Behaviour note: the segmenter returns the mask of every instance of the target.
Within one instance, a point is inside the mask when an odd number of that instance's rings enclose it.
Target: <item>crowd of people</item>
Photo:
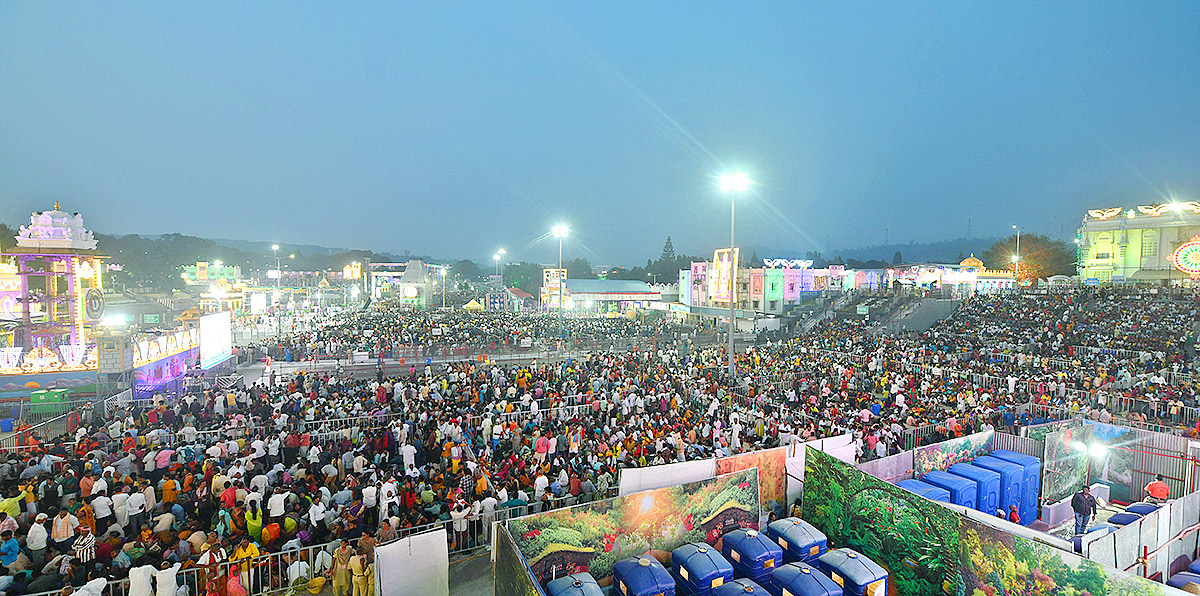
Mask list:
[[[1078,291],[1066,295],[974,297],[929,332],[900,335],[875,334],[863,320],[829,319],[799,335],[744,347],[735,354],[740,378],[729,383],[725,347],[691,327],[659,317],[568,319],[562,323],[568,339],[607,340],[607,347],[576,358],[516,363],[471,361],[378,368],[370,378],[355,378],[336,369],[311,367],[250,381],[246,386],[134,403],[88,416],[66,437],[53,437],[0,463],[0,590],[11,596],[128,578],[132,594],[168,596],[178,590],[232,596],[329,578],[337,595],[369,593],[375,545],[438,523],[446,527],[454,551],[487,543],[492,521],[504,516],[614,495],[621,469],[743,452],[851,432],[861,459],[873,458],[980,429],[1013,427],[1031,421],[1030,403],[1113,418],[1118,415],[1179,424],[1195,418],[1193,309],[1188,302],[1130,301],[1118,295]],[[419,313],[381,305],[369,311],[343,314],[315,330],[272,339],[272,348],[292,350],[298,358],[365,350],[384,360],[395,347],[510,344],[522,337],[556,338],[559,321],[540,315]],[[1137,355],[1080,351],[1090,340],[1130,351]],[[1150,410],[1115,410],[1117,396],[1154,405]]]

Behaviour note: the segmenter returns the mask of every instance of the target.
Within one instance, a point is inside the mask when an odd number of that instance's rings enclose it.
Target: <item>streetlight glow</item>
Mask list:
[[[1012,255],[1011,259],[1014,264],[1019,262],[1019,257],[1016,255]]]
[[[278,251],[279,249],[279,245],[275,244],[271,246],[273,251]]]
[[[499,261],[501,257],[499,253],[497,253],[493,255],[493,260],[498,262]]]
[[[552,233],[555,238],[567,238],[569,231],[569,227],[565,224],[559,224],[552,227]]]
[[[721,175],[719,181],[720,189],[724,192],[741,192],[746,190],[750,184],[749,178],[743,173],[738,172]]]

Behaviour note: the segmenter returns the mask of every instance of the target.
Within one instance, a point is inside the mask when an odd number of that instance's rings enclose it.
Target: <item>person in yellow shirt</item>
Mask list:
[[[9,489],[9,497],[0,501],[0,512],[6,513],[15,520],[20,514],[20,501],[26,498],[30,493],[25,490],[18,491],[15,487]]]
[[[256,591],[256,589],[251,582],[253,574],[251,572],[253,560],[260,556],[260,552],[257,546],[250,541],[249,537],[244,536],[230,558],[230,562],[240,562],[239,567],[242,583],[245,588],[252,593]]]

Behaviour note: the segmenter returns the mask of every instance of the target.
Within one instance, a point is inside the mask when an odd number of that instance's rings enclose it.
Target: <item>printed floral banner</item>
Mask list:
[[[1082,421],[1076,417],[1071,419],[1062,420],[1024,427],[1021,428],[1022,436],[1032,439],[1044,442],[1047,435],[1056,432],[1077,427],[1082,425]]]
[[[704,481],[657,489],[511,520],[507,524],[508,530],[537,581],[543,585],[552,578],[587,570],[603,585],[610,585],[614,563],[636,555],[650,554],[665,562],[669,561],[670,552],[682,544],[701,541],[713,544],[728,531],[740,528],[758,528],[760,516],[758,470],[750,469]]]
[[[1100,564],[1017,535],[1012,535],[964,517],[937,503],[873,477],[820,451],[807,451],[802,517],[826,534],[830,549],[848,547],[858,551],[889,571],[889,594],[976,596],[1029,595],[1118,596],[1178,594],[1176,590]]]
[[[758,476],[761,489],[761,497],[764,515],[773,511],[778,517],[784,517],[787,510],[787,481],[786,468],[787,446],[717,459],[715,472],[718,476],[738,471],[754,468],[759,470]]]
[[[929,471],[936,470],[945,470],[953,464],[971,461],[976,457],[991,451],[993,432],[989,430],[935,444],[918,448],[914,452],[913,468],[915,477],[919,478]]]

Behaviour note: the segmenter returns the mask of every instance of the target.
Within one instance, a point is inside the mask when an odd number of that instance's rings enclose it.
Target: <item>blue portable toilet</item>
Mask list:
[[[974,482],[977,486],[976,509],[994,516],[999,505],[1000,489],[1000,474],[996,472],[970,464],[961,463],[950,466],[947,471],[952,474],[957,475]]]
[[[922,478],[922,482],[944,489],[949,492],[951,503],[975,510],[978,496],[978,488],[975,482],[948,472],[937,470],[927,472]]]
[[[743,578],[741,579],[736,579],[717,588],[713,592],[713,596],[773,596],[770,592],[752,580]]]
[[[797,562],[786,564],[773,571],[767,590],[774,596],[781,596],[785,593],[795,596],[843,596],[843,588],[831,578],[806,563]]]
[[[614,590],[624,596],[675,596],[676,590],[676,585],[667,569],[655,558],[647,555],[642,555],[618,561],[614,566],[613,577]]]
[[[996,450],[991,453],[993,457],[1014,463],[1022,467],[1024,474],[1022,486],[1022,503],[1019,509],[1023,525],[1030,524],[1038,517],[1038,504],[1041,481],[1040,475],[1041,469],[1041,460],[1037,457],[1019,453],[1009,450]]]
[[[946,489],[938,487],[916,479],[907,479],[896,482],[896,485],[909,491],[932,500],[951,503],[950,493]]]
[[[726,533],[721,541],[722,553],[732,563],[736,576],[752,579],[761,584],[769,578],[771,571],[783,563],[783,550],[765,534],[752,529],[740,529]]]
[[[819,559],[819,568],[843,588],[844,596],[887,596],[888,573],[880,566],[870,559],[851,549],[842,548],[829,551]]]
[[[990,456],[985,455],[976,458],[972,463],[976,466],[996,472],[1000,474],[1000,498],[998,508],[1004,512],[1006,519],[1011,507],[1015,507],[1019,515],[1023,504],[1022,499],[1024,469],[1016,464]],[[1022,515],[1022,522],[1028,523]]]
[[[766,532],[769,538],[775,541],[783,551],[783,562],[803,561],[811,564],[815,563],[816,559],[827,550],[827,538],[822,532],[804,520],[794,517],[791,517],[775,521],[768,525]]]
[[[595,579],[587,571],[562,577],[551,581],[546,586],[546,596],[603,596],[603,591]]]
[[[672,564],[670,570],[676,582],[677,594],[681,596],[707,596],[717,587],[733,579],[734,572],[731,564],[712,546],[702,542],[682,545],[672,551]]]

